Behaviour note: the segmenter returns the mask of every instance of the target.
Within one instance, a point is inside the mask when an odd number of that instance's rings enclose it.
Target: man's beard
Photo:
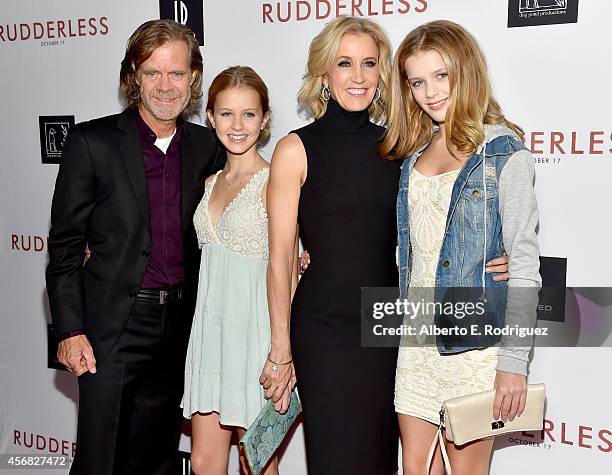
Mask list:
[[[141,100],[144,107],[156,120],[163,121],[171,121],[176,119],[185,109],[189,103],[191,97],[189,90],[186,95],[181,100],[181,96],[176,92],[162,94],[158,92],[151,94],[150,97],[144,94],[141,94]],[[178,97],[180,99],[172,104],[165,105],[155,100],[154,97],[162,99],[173,99]]]

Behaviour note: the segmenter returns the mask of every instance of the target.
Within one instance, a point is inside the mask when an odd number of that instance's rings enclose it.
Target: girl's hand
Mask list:
[[[493,409],[493,416],[495,420],[500,420],[504,422],[511,421],[517,416],[521,416],[525,408],[527,393],[527,377],[522,375],[498,370],[496,373],[495,386],[496,392]]]

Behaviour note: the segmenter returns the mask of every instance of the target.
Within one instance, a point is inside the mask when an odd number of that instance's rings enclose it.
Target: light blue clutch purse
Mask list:
[[[285,438],[291,427],[302,410],[297,391],[292,390],[289,408],[285,414],[281,414],[275,410],[271,400],[267,401],[254,421],[240,440],[240,444],[243,448],[250,468],[253,475],[259,475],[266,466],[274,454]]]

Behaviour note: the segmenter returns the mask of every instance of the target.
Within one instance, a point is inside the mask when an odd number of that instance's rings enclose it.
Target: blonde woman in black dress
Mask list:
[[[306,78],[299,96],[300,104],[315,116],[314,122],[288,135],[279,142],[273,155],[268,192],[270,256],[268,287],[272,335],[272,349],[261,379],[269,397],[282,401],[288,398],[294,370],[304,411],[304,427],[309,474],[348,474],[389,475],[397,470],[398,431],[393,406],[394,371],[397,352],[394,348],[362,348],[360,341],[360,287],[365,286],[397,286],[395,206],[400,164],[378,159],[376,148],[383,129],[370,121],[384,119],[384,99],[387,95],[390,75],[390,43],[377,23],[362,18],[340,18],[327,25],[311,44]],[[299,238],[312,256],[312,263],[301,279],[290,310],[291,267],[299,223]]]

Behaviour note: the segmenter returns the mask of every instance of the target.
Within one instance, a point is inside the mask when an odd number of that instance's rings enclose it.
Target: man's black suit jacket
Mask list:
[[[147,182],[137,125],[137,108],[128,108],[120,114],[97,119],[79,124],[72,129],[65,145],[52,202],[49,254],[50,259],[46,272],[47,289],[56,336],[83,329],[92,345],[98,366],[102,363],[120,335],[129,315],[146,268],[152,246]],[[185,276],[185,312],[194,312],[200,257],[192,217],[203,194],[205,177],[224,166],[226,154],[219,150],[209,129],[186,121],[181,136],[181,199]],[[84,264],[84,251],[87,244],[91,252],[91,258]]]

